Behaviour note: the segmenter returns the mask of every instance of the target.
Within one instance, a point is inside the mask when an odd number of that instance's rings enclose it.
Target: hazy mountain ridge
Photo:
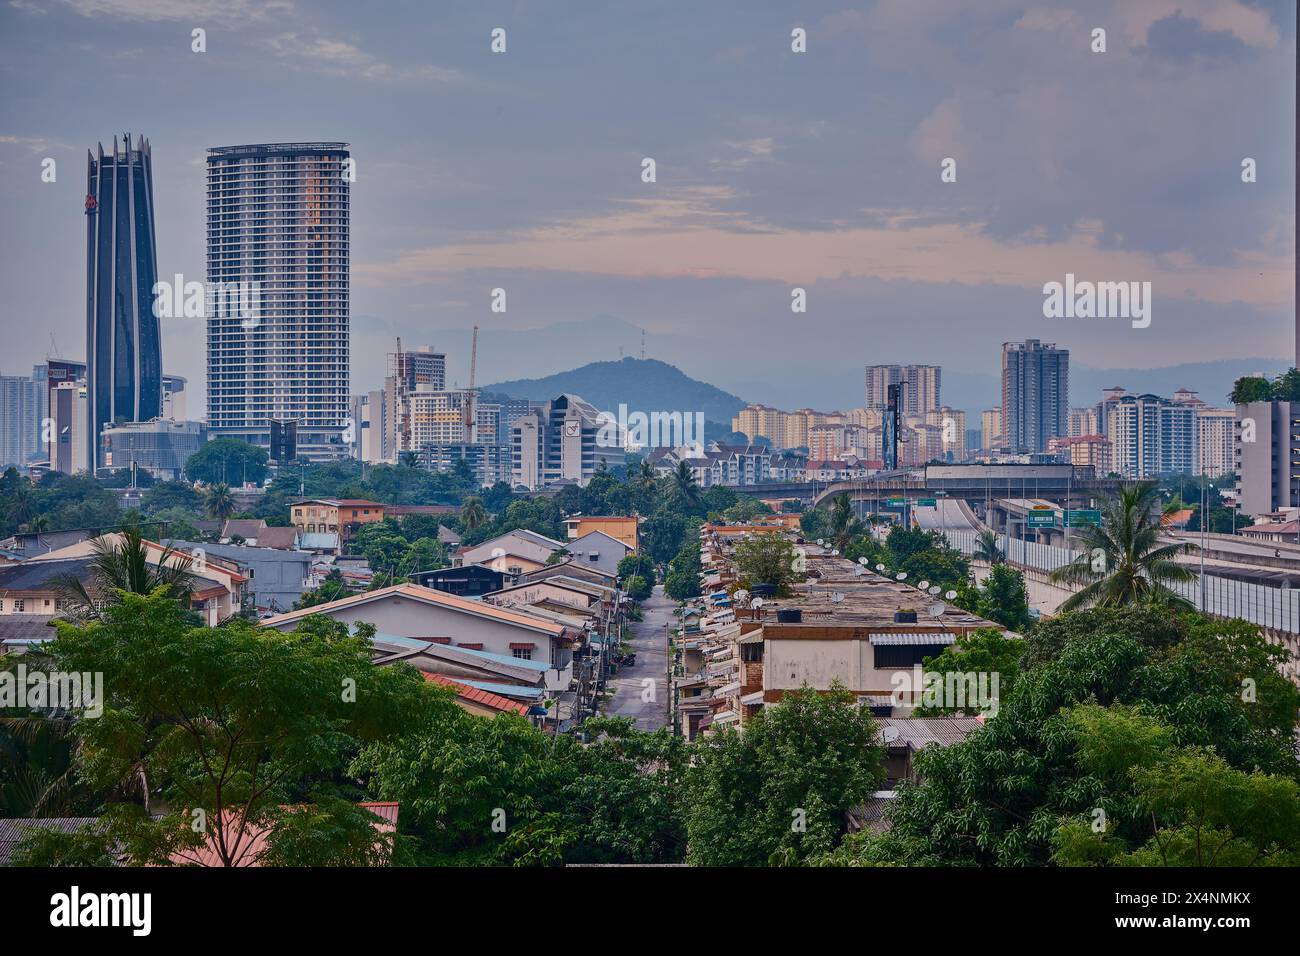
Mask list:
[[[730,427],[731,419],[746,403],[741,399],[710,384],[691,378],[674,366],[658,360],[626,357],[619,361],[601,361],[540,378],[512,380],[482,387],[484,393],[504,394],[514,398],[547,401],[565,392],[580,396],[600,410],[617,414],[619,405],[625,403],[629,412],[678,411],[685,413],[703,412],[705,420]]]

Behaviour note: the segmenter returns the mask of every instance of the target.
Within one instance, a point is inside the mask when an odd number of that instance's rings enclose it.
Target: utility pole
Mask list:
[[[1206,519],[1207,483],[1203,476],[1201,491],[1201,508],[1200,519],[1201,541],[1200,564],[1200,612],[1205,613],[1206,590],[1205,583],[1205,567]]]
[[[671,640],[671,623],[667,620],[664,625],[665,637],[666,665],[666,714],[671,732],[676,735],[676,723],[674,715],[675,694],[673,687],[673,678],[674,656]]]

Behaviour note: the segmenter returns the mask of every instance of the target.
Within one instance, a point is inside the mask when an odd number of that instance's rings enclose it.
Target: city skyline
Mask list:
[[[396,336],[447,352],[449,382],[466,382],[469,327],[483,323],[479,381],[558,371],[636,344],[631,327],[646,328],[649,353],[751,401],[783,401],[762,389],[777,374],[812,391],[881,361],[943,365],[947,386],[959,375],[995,376],[998,342],[1039,338],[1069,348],[1076,368],[1155,368],[1206,358],[1291,357],[1293,292],[1291,134],[1275,117],[1290,109],[1294,14],[1286,5],[1204,1],[1172,4],[972,4],[943,13],[921,4],[811,4],[797,13],[666,10],[641,26],[673,35],[675,69],[663,69],[650,44],[628,42],[633,24],[594,10],[498,5],[433,19],[415,6],[395,5],[371,17],[345,6],[237,5],[239,17],[184,3],[160,7],[108,2],[2,7],[6,129],[0,132],[0,202],[13,225],[2,260],[14,310],[49,334],[22,337],[5,372],[20,372],[52,351],[76,358],[75,283],[67,282],[81,199],[68,159],[122,124],[148,128],[155,153],[160,275],[203,275],[203,153],[213,145],[336,138],[354,145],[352,393],[379,387]],[[1108,319],[1044,319],[1042,286],[1070,275],[1097,281],[1152,281],[1155,321],[1145,330]],[[33,86],[26,62],[79,45],[106,94],[88,102],[59,74]],[[164,365],[192,381],[196,409],[204,407],[205,373],[191,322],[163,321]],[[238,109],[194,112],[199,96],[217,87]],[[1092,23],[1110,27],[1106,54],[1088,51]],[[510,32],[507,53],[491,54],[488,31],[499,24]],[[164,67],[172,80],[164,89],[139,83],[143,71]],[[490,312],[490,291],[500,286],[511,297],[504,315]],[[287,117],[259,92],[268,88],[296,103]],[[808,290],[808,312],[789,313],[792,286]],[[808,29],[808,53],[790,51],[791,26]],[[952,27],[980,28],[980,46],[965,48]],[[957,158],[957,182],[941,183],[940,160]],[[190,30],[207,29],[207,52],[191,52]],[[59,162],[57,182],[40,182],[43,158]],[[657,182],[641,182],[641,160],[656,158]],[[769,346],[794,321],[813,330]],[[1256,161],[1258,181],[1241,182],[1242,157]],[[104,101],[124,104],[123,117],[101,116]],[[525,334],[574,323],[577,334]],[[721,347],[736,359],[720,368],[711,358]]]

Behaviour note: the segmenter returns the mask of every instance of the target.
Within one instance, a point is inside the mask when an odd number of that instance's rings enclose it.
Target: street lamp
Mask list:
[[[1201,534],[1200,569],[1200,612],[1205,613],[1206,588],[1205,577],[1205,556],[1207,513],[1208,491],[1213,488],[1213,484],[1202,480],[1201,496],[1200,528]]]

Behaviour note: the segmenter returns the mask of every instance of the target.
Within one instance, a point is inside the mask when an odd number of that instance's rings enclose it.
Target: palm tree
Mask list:
[[[482,499],[477,496],[470,496],[464,500],[460,514],[460,524],[463,531],[472,531],[484,524],[489,519]]]
[[[1084,527],[1077,538],[1085,549],[1074,561],[1051,572],[1050,581],[1084,586],[1061,605],[1063,612],[1090,606],[1112,607],[1151,602],[1164,604],[1180,610],[1193,610],[1193,605],[1172,591],[1168,585],[1196,581],[1196,571],[1174,561],[1177,555],[1197,552],[1197,547],[1189,542],[1160,545],[1160,509],[1155,486],[1134,484],[1123,487],[1118,496],[1102,504],[1102,525]]]
[[[834,500],[831,508],[830,519],[830,535],[834,548],[842,553],[846,551],[853,538],[861,534],[862,530],[862,525],[855,515],[848,495],[839,495]]]
[[[695,480],[694,473],[684,460],[678,462],[673,478],[676,487],[691,504],[698,504],[700,496],[699,487]]]
[[[973,554],[973,559],[993,565],[1001,563],[1005,560],[1005,556],[998,544],[997,535],[993,530],[984,530],[979,534],[975,550]]]
[[[414,468],[418,466],[419,457],[417,452],[408,450],[400,453],[399,458],[399,464],[405,467]]]
[[[50,528],[50,520],[47,514],[39,514],[30,518],[27,524],[28,532],[38,533],[47,532]]]
[[[224,483],[216,483],[210,487],[206,495],[205,503],[207,512],[210,517],[223,521],[229,518],[235,511],[235,502],[229,486]]]
[[[67,616],[75,620],[97,619],[100,615],[97,604],[112,600],[116,591],[138,594],[150,594],[160,588],[187,607],[198,578],[189,570],[193,560],[191,556],[167,547],[152,561],[150,551],[151,544],[136,531],[126,531],[118,534],[98,537],[91,541],[93,557],[88,569],[88,579],[84,582],[73,574],[64,575],[55,580],[55,586],[67,606],[65,610]]]
[[[653,488],[655,483],[656,473],[654,467],[648,459],[643,458],[640,463],[637,479],[642,489],[649,490]]]

